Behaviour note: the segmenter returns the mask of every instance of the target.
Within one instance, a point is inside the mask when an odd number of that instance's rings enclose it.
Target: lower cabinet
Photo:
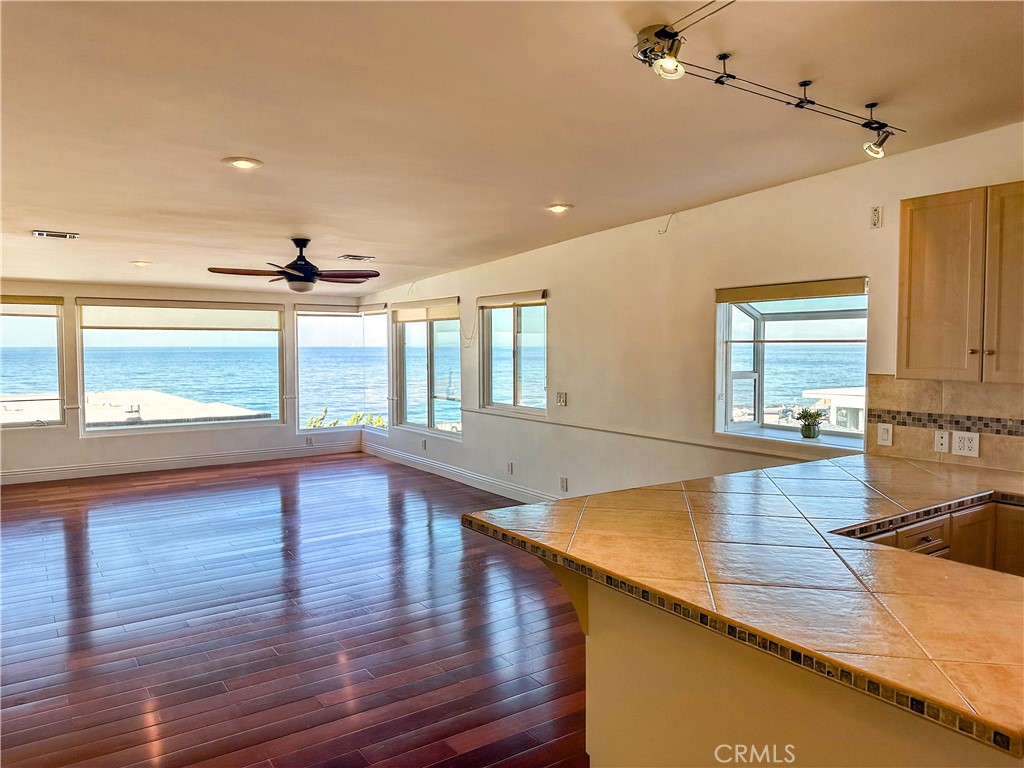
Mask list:
[[[1024,507],[1015,506],[1004,504],[997,504],[995,518],[995,548],[994,569],[1020,576],[1024,576]]]
[[[986,568],[993,568],[995,558],[996,522],[996,504],[987,504],[980,507],[954,513],[950,517],[949,559],[959,562]]]
[[[866,541],[897,547],[917,553],[1017,575],[1024,576],[1024,507],[999,503],[990,503],[946,515],[937,515],[903,527],[890,529],[865,538]]]

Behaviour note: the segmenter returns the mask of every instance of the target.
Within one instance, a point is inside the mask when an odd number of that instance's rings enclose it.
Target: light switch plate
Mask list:
[[[975,433],[955,431],[951,434],[953,439],[952,446],[952,454],[970,457],[979,457],[979,451],[980,435]]]
[[[877,444],[884,446],[892,446],[892,424],[886,423],[879,423],[877,430]]]
[[[934,442],[933,451],[941,453],[949,453],[949,432],[945,430],[935,430],[934,437]]]

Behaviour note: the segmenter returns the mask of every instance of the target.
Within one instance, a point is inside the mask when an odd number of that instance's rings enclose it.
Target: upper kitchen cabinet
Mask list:
[[[899,305],[897,378],[1015,383],[1024,381],[1024,251],[1021,244],[1024,225],[1024,183],[1018,182],[989,188],[980,188],[904,200],[901,204]]]
[[[1024,381],[1024,255],[1024,182],[1017,182],[988,188],[987,241],[985,261],[985,306],[982,381],[1001,383],[1019,383]]]

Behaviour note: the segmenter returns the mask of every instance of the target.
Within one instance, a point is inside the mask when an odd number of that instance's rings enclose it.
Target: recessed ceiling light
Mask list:
[[[574,207],[572,204],[564,203],[556,203],[546,207],[546,210],[553,213],[558,214],[564,213]]]
[[[340,260],[346,260],[350,261],[365,262],[372,261],[376,258],[373,256],[368,256],[352,254],[347,254],[336,257]]]
[[[263,162],[259,159],[248,157],[226,157],[222,159],[222,163],[238,169],[247,170],[255,169],[263,166]]]
[[[152,262],[143,260],[132,260],[130,263],[134,264],[137,267],[142,268],[150,266]]]

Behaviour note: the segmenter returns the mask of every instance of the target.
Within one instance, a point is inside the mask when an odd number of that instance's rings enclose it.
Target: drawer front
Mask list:
[[[897,530],[897,547],[926,554],[945,549],[949,546],[949,516],[946,515],[925,521]]]
[[[882,533],[867,537],[863,540],[878,544],[892,546],[897,546],[897,539],[896,530],[891,530]]]

